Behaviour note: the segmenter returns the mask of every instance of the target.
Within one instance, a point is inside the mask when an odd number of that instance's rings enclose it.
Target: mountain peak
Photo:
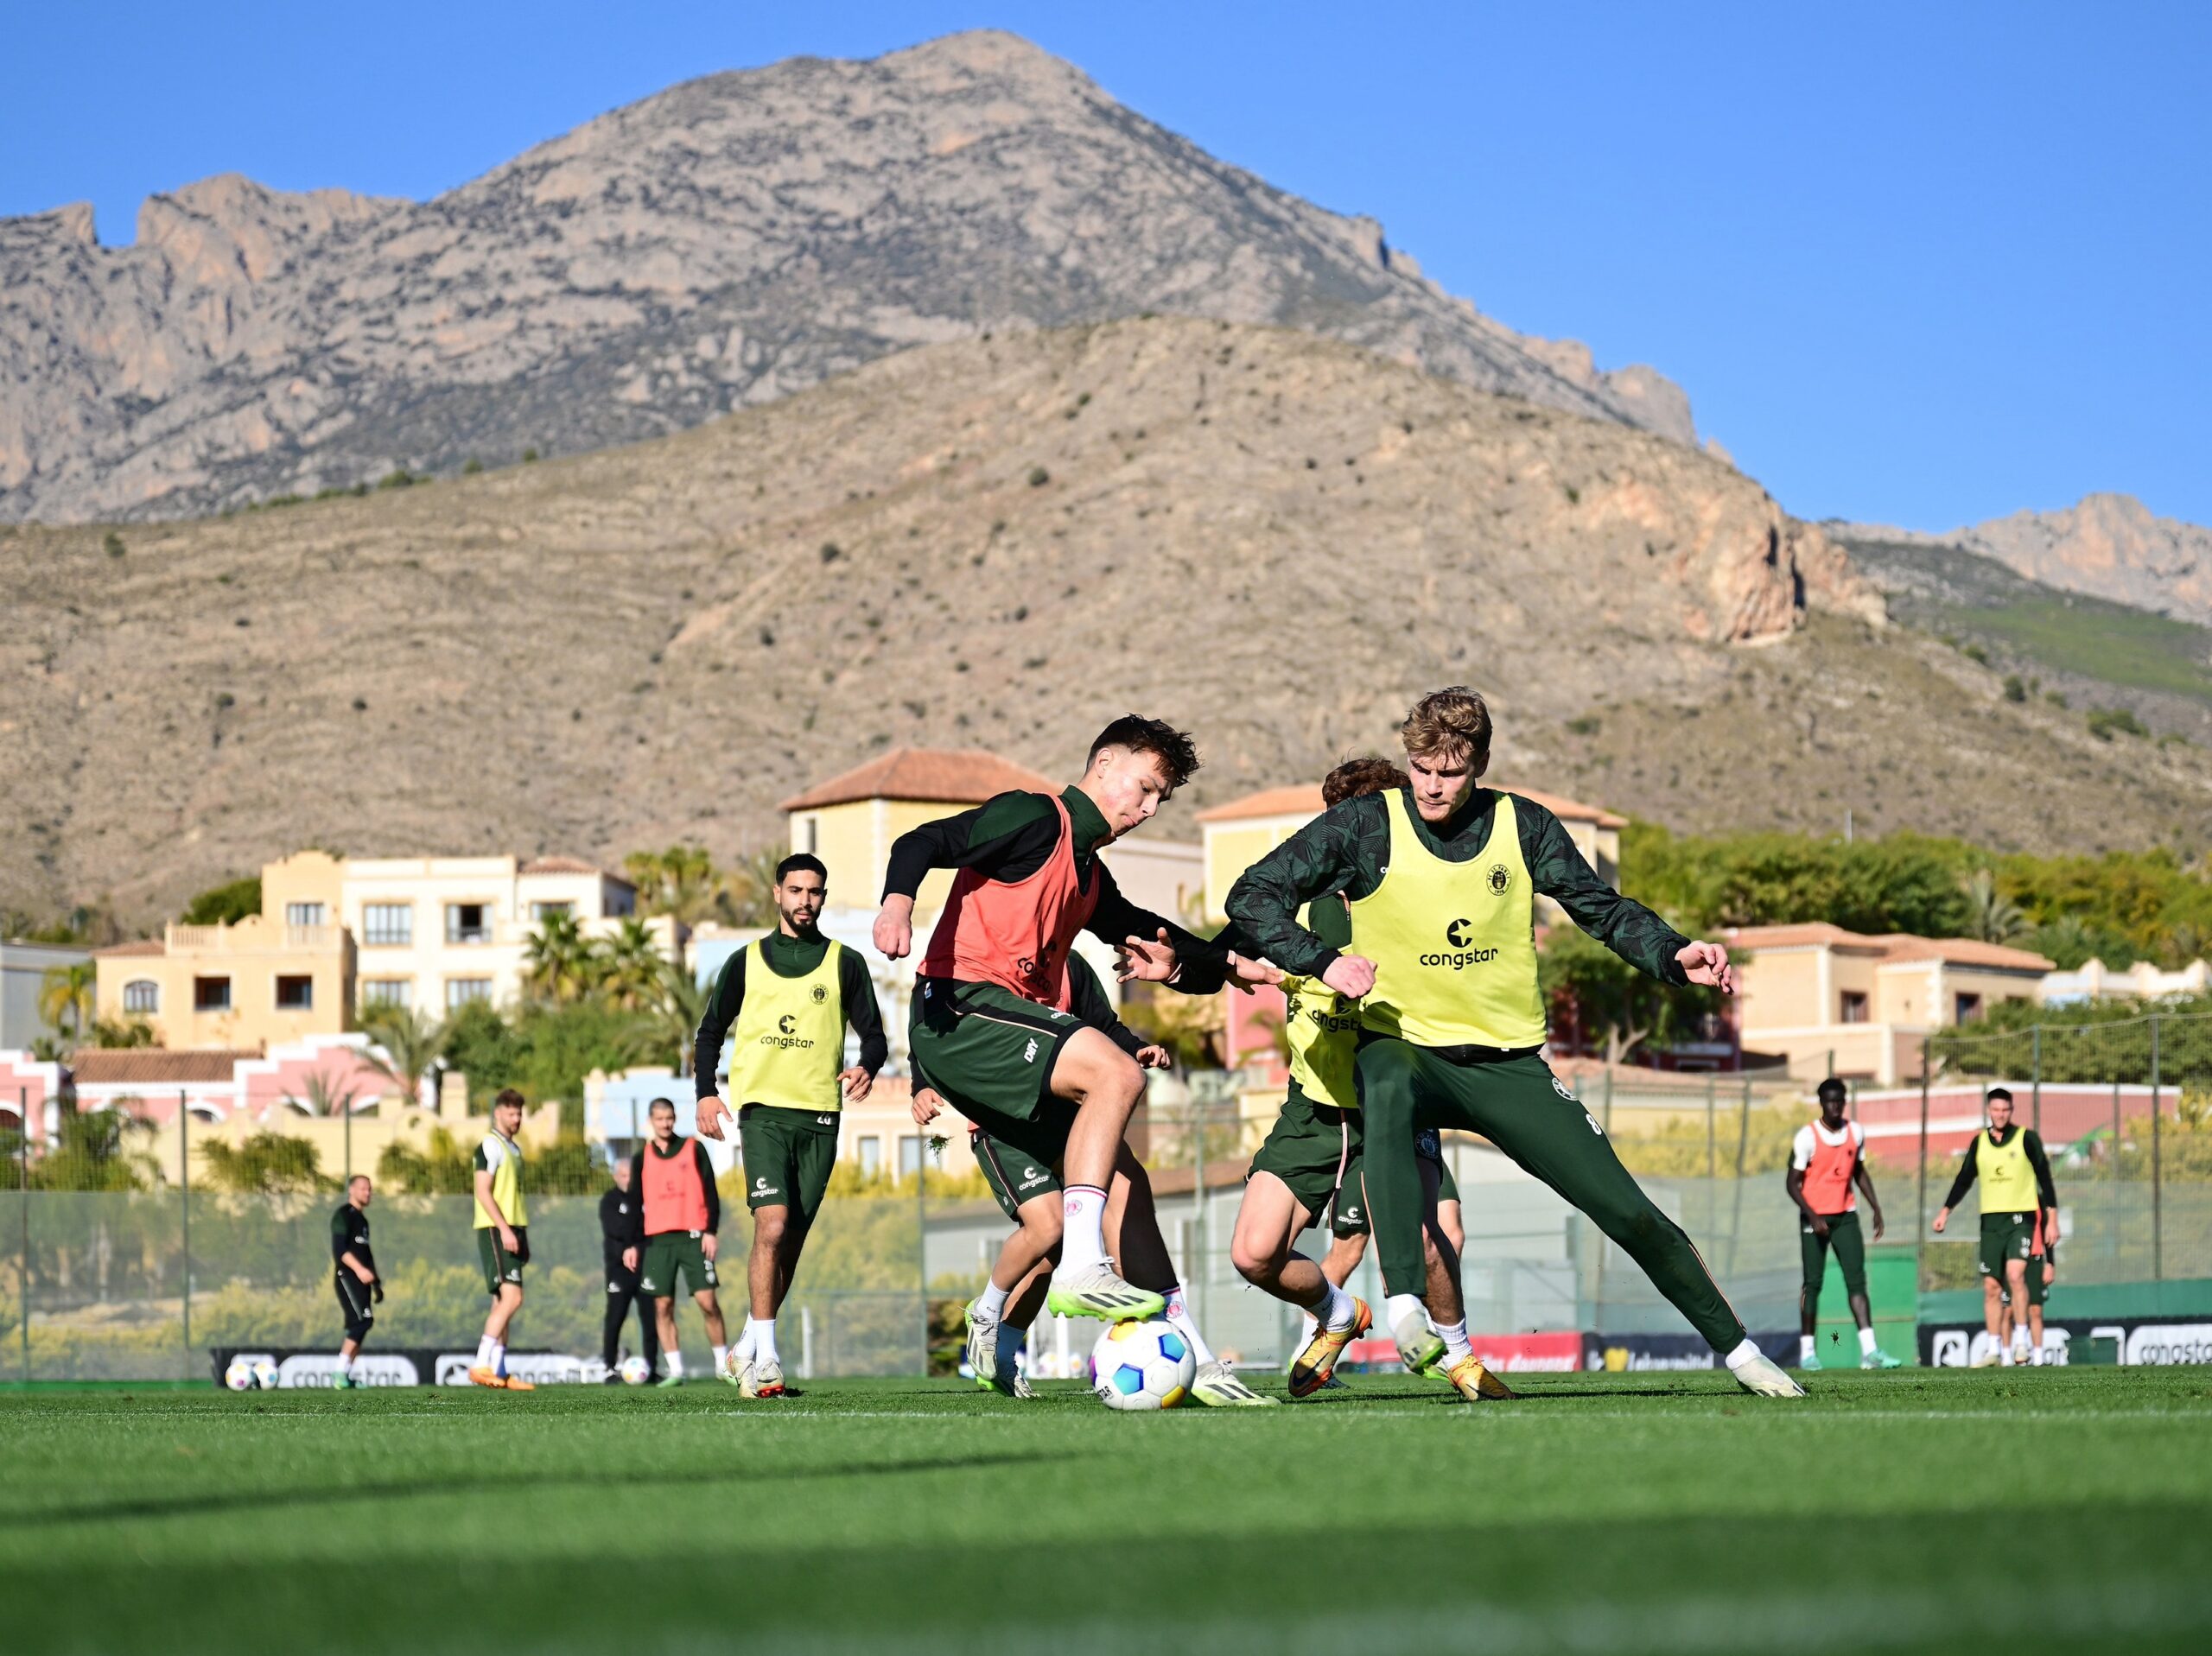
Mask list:
[[[1952,539],[2036,581],[2212,625],[2212,530],[2154,515],[2138,498],[2109,492],[2088,494],[2071,507],[2051,512],[2024,511],[1959,530]]]
[[[1581,345],[1525,338],[1444,291],[1370,219],[1344,217],[1273,187],[1121,105],[1075,67],[1013,34],[978,29],[859,61],[804,58],[690,80],[600,117],[433,200],[411,204],[326,190],[289,194],[226,174],[148,200],[135,248],[99,249],[86,216],[0,221],[0,282],[38,299],[0,315],[0,520],[186,514],[365,480],[401,464],[418,471],[634,441],[783,396],[912,344],[1156,313],[1292,327],[1337,338],[1481,389],[1694,443],[1687,397],[1650,368],[1601,371]]]

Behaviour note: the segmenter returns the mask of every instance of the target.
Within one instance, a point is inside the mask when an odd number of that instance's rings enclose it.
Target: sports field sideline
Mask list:
[[[2202,1650],[2212,1618],[2212,1371],[2101,1369],[1823,1374],[1800,1404],[1746,1398],[1726,1374],[1533,1376],[1517,1404],[1465,1405],[1422,1380],[1358,1376],[1350,1390],[1285,1409],[1112,1415],[1071,1382],[1023,1406],[947,1381],[822,1382],[779,1403],[741,1403],[725,1387],[257,1393],[123,1386],[0,1393],[0,1618],[9,1651],[194,1650],[1056,1652],[1407,1650],[1669,1652],[1986,1648],[2001,1638],[2055,1649]]]

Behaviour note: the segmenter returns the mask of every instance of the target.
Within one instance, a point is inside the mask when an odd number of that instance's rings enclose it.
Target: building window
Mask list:
[[[392,903],[370,903],[363,906],[363,942],[365,945],[404,947],[412,945],[412,904]]]
[[[533,902],[531,905],[531,915],[533,923],[541,923],[552,916],[572,917],[574,912],[574,904],[570,900]]]
[[[492,981],[487,978],[458,978],[446,980],[446,1006],[450,1012],[474,1003],[488,1001],[491,995]]]
[[[314,1005],[314,981],[312,976],[304,974],[281,974],[276,980],[275,998],[276,1008],[281,1011],[311,1011]]]
[[[817,851],[817,817],[807,815],[801,822],[803,843],[798,849],[810,854]]]
[[[1982,998],[1979,993],[1961,993],[1955,994],[1955,1023],[1964,1024],[1980,1019],[1983,1010]]]
[[[194,983],[194,1011],[200,1012],[227,1012],[232,1007],[231,980],[226,977],[195,977]]]
[[[480,903],[449,904],[446,905],[446,942],[449,944],[483,944],[492,942],[489,905]]]
[[[922,1166],[923,1139],[918,1135],[901,1135],[899,1139],[899,1171],[901,1177],[920,1171]]]
[[[625,917],[635,913],[635,891],[627,886],[614,885],[606,888],[603,894],[604,912],[607,917]]]
[[[862,1177],[872,1179],[880,1172],[882,1156],[882,1142],[880,1136],[869,1135],[858,1139],[857,1145],[859,1163]]]
[[[1865,992],[1845,990],[1840,994],[1840,1022],[1847,1025],[1864,1024],[1868,1021],[1868,996]]]
[[[160,993],[158,984],[154,980],[137,980],[125,983],[123,992],[123,1006],[125,1013],[143,1014],[157,1014],[160,1008]]]
[[[359,986],[359,998],[363,1006],[385,1006],[404,1009],[411,1006],[411,980],[365,980]]]
[[[290,926],[321,926],[326,923],[326,905],[319,902],[296,902],[286,904],[286,923]]]

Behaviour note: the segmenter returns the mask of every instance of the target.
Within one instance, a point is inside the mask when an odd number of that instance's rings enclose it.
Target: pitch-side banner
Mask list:
[[[1582,1344],[1581,1368],[1593,1372],[1633,1372],[1717,1368],[1722,1365],[1722,1355],[1715,1353],[1700,1336],[1692,1334],[1642,1334],[1623,1335],[1590,1333],[1579,1336]],[[1794,1363],[1797,1351],[1797,1336],[1785,1331],[1754,1334],[1750,1336],[1765,1355],[1779,1363]]]
[[[475,1353],[425,1348],[388,1348],[362,1353],[355,1361],[353,1377],[361,1384],[381,1386],[465,1386]],[[280,1388],[329,1387],[338,1372],[336,1354],[329,1350],[242,1348],[210,1348],[213,1373],[219,1386],[233,1360],[267,1361],[276,1367]],[[597,1357],[580,1358],[561,1353],[508,1351],[508,1373],[537,1385],[601,1383],[607,1372]]]
[[[1506,1373],[1572,1372],[1582,1366],[1584,1336],[1571,1330],[1520,1335],[1471,1336],[1470,1346],[1491,1369]],[[1351,1342],[1339,1360],[1349,1367],[1397,1365],[1401,1360],[1395,1340],[1387,1337],[1372,1337]]]
[[[2047,1320],[2044,1326],[2044,1361],[2068,1364],[2075,1342],[2095,1337],[2113,1340],[2120,1363],[2159,1366],[2212,1363],[2212,1323],[2202,1319],[2151,1318]],[[1980,1323],[1921,1323],[1917,1330],[1921,1362],[1930,1367],[1967,1367],[1997,1350],[1995,1342]]]

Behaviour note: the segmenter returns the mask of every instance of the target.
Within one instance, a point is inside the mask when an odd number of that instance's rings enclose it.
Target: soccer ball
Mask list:
[[[623,1382],[632,1386],[643,1386],[650,1380],[652,1374],[651,1367],[642,1356],[634,1355],[623,1358],[617,1369]]]
[[[252,1379],[256,1386],[263,1390],[273,1390],[277,1388],[279,1381],[277,1367],[272,1361],[265,1357],[255,1359],[251,1367]]]
[[[1116,1411],[1152,1411],[1176,1407],[1184,1401],[1195,1378],[1196,1361],[1186,1339],[1164,1320],[1120,1322],[1110,1326],[1097,1341],[1092,1357],[1094,1391],[1103,1403]]]
[[[224,1385],[232,1392],[242,1393],[254,1388],[256,1383],[252,1366],[246,1358],[240,1356],[233,1359],[224,1372]]]

